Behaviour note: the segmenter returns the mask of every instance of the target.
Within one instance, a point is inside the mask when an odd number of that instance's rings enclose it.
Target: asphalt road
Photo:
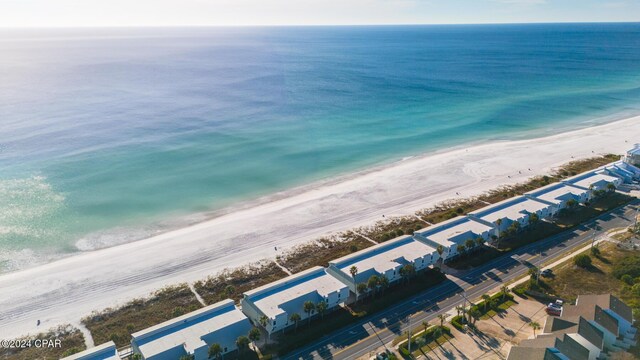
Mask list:
[[[502,284],[526,274],[529,266],[553,261],[593,240],[594,230],[601,232],[630,225],[640,200],[633,203],[617,209],[571,230],[528,245],[494,260],[484,265],[456,275],[448,275],[448,280],[384,311],[372,315],[355,324],[326,335],[318,341],[281,358],[284,359],[353,359],[367,354],[388,343],[411,327],[415,327],[425,320],[432,322],[439,314],[444,313],[463,303],[463,295],[472,301]]]

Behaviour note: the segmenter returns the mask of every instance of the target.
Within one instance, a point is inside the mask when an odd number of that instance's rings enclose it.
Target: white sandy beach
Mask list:
[[[274,246],[285,249],[323,235],[373,223],[385,216],[408,214],[447,199],[472,196],[501,185],[520,182],[534,175],[544,174],[569,161],[605,153],[622,153],[640,139],[640,116],[608,124],[536,139],[488,144],[415,157],[383,168],[247,209],[241,210],[186,228],[143,240],[110,248],[84,253],[37,267],[0,276],[0,338],[8,338],[41,331],[62,323],[77,323],[92,311],[120,304],[170,284],[201,279],[224,268],[238,266],[264,258],[274,258]],[[41,320],[42,324],[36,328],[36,321]]]

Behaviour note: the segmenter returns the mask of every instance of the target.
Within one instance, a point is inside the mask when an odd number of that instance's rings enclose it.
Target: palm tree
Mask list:
[[[381,287],[383,293],[384,295],[384,290],[389,287],[389,282],[390,284],[388,277],[385,275],[381,275],[379,278],[380,287]]]
[[[260,330],[256,327],[254,327],[249,331],[248,336],[249,340],[254,343],[254,347],[257,347],[256,343],[260,340],[261,334]]]
[[[185,355],[180,356],[179,360],[194,360],[194,355],[187,354]]]
[[[457,316],[459,317],[462,311],[463,313],[464,309],[462,306],[459,305],[455,307],[456,313],[457,311]]]
[[[469,249],[469,251],[475,247],[475,241],[471,239],[467,239],[465,242],[465,246],[468,251]]]
[[[475,241],[478,247],[482,246],[484,244],[485,240],[483,237],[480,236],[476,238]]]
[[[131,360],[142,360],[142,355],[139,353],[135,353],[131,356]]]
[[[422,325],[424,329],[424,334],[426,335],[427,330],[430,325],[428,322],[429,321],[422,321]]]
[[[608,183],[607,186],[607,190],[611,192],[613,192],[617,189],[616,188],[615,184],[611,183]]]
[[[357,291],[356,296],[356,301],[358,300],[359,296],[365,292],[366,292],[367,288],[367,285],[364,283],[359,283],[356,288]]]
[[[258,320],[260,325],[266,330],[267,330],[267,324],[268,324],[269,320],[269,319],[266,315],[262,315]],[[270,338],[270,333],[267,331],[267,338],[264,342],[268,342]]]
[[[480,318],[481,315],[478,309],[476,308],[472,308],[469,312],[469,316],[472,320],[472,325],[474,325],[476,321]]]
[[[501,226],[503,221],[502,218],[500,218],[496,220],[495,223],[497,226],[497,230],[498,246],[499,248],[499,243],[501,236]]]
[[[235,291],[235,288],[231,285],[229,285],[225,287],[225,293],[228,298],[230,298],[234,295]]]
[[[296,313],[292,313],[294,314],[291,314],[289,320],[293,322],[294,322],[295,327],[294,330],[297,330],[298,323],[301,319],[300,315]]]
[[[246,336],[239,336],[236,341],[236,345],[238,349],[240,354],[242,354],[246,348],[248,348],[250,341]]]
[[[529,221],[529,225],[533,225],[537,223],[540,219],[538,215],[535,213],[531,213],[529,216],[528,223]]]
[[[483,294],[482,297],[482,298],[484,302],[484,310],[486,313],[487,309],[487,306],[489,302],[490,298],[491,297],[487,294]]]
[[[217,343],[213,343],[209,348],[208,353],[208,358],[211,359],[220,359],[222,355],[223,350],[221,345]]]
[[[351,275],[355,282],[355,280],[356,276],[358,272],[358,268],[355,266],[351,266],[350,270],[349,270]]]
[[[502,301],[504,302],[507,295],[511,291],[507,285],[503,285],[501,288],[502,296]]]
[[[456,249],[458,253],[458,254],[463,255],[465,253],[465,249],[466,249],[464,245],[460,244],[458,244],[456,248]]]
[[[375,290],[376,290],[378,286],[380,281],[378,276],[377,275],[373,275],[368,279],[367,286],[372,292],[375,296]]]
[[[533,330],[534,336],[535,338],[536,332],[536,331],[540,329],[541,327],[539,323],[537,322],[530,322],[529,325]]]
[[[401,267],[400,272],[401,277],[402,277],[408,281],[416,272],[415,268],[413,264],[405,264],[405,265]]]
[[[318,313],[319,314],[320,314],[322,320],[324,314],[328,308],[328,305],[326,301],[321,301],[316,304],[316,309]]]
[[[436,249],[437,252],[439,256],[438,262],[440,263],[439,266],[440,270],[442,268],[442,264],[444,260],[443,260],[442,256],[445,250],[444,246],[440,245],[438,245]]]
[[[315,304],[311,301],[306,301],[305,303],[304,301],[303,308],[304,312],[307,314],[308,318],[308,323],[310,324],[311,319],[311,315],[315,310]]]
[[[444,323],[446,320],[446,315],[442,314],[440,314],[436,317],[440,320],[440,328],[442,328]]]

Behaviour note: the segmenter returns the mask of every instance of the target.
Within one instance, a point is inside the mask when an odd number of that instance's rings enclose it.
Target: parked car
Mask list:
[[[546,277],[552,277],[553,275],[553,271],[550,269],[546,269],[541,272],[541,276]]]

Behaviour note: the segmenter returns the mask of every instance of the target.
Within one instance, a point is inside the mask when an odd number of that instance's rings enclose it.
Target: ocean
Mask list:
[[[640,24],[610,24],[453,25],[417,26],[40,29],[0,29],[0,273],[21,269],[81,251],[88,251],[131,241],[194,222],[267,195],[400,160],[405,157],[470,144],[547,135],[640,114]]]

